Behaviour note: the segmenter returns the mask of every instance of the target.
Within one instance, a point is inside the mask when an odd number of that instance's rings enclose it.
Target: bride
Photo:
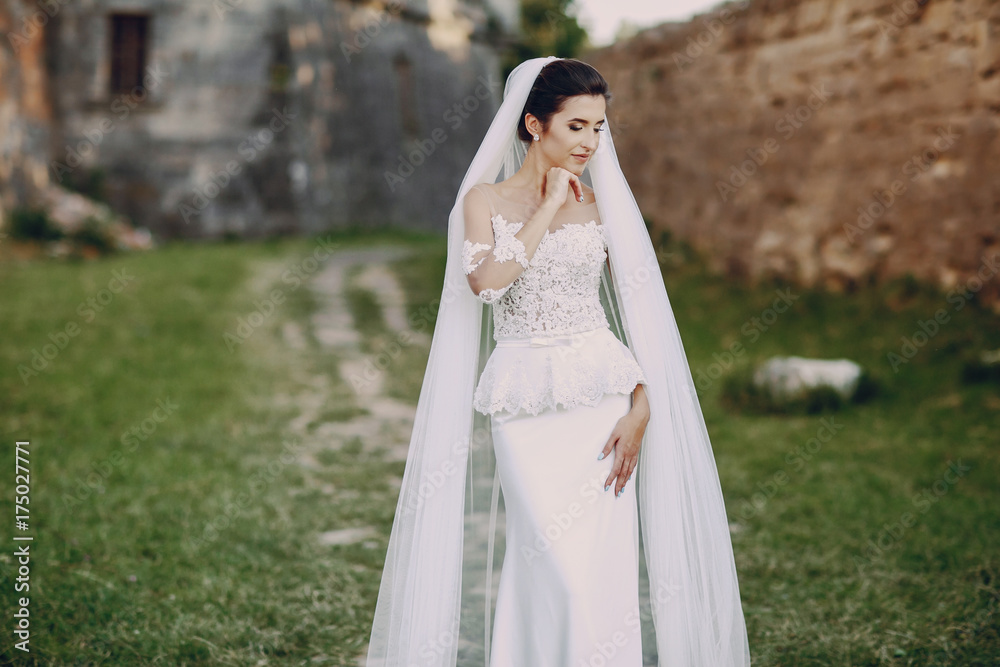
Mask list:
[[[368,666],[562,667],[663,665],[721,667],[749,665],[750,657],[726,515],[714,458],[687,361],[648,233],[617,160],[606,115],[608,84],[594,68],[577,60],[549,57],[525,61],[508,76],[503,102],[464,179],[450,217],[445,282],[388,549],[367,656]],[[494,586],[494,562],[502,568]],[[498,562],[497,541],[505,546]]]

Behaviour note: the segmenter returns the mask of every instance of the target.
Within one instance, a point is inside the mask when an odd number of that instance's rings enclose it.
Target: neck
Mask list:
[[[530,190],[538,201],[544,200],[544,189],[545,179],[549,169],[555,165],[548,164],[540,152],[532,147],[528,151],[522,165],[511,180],[516,187],[523,188]]]

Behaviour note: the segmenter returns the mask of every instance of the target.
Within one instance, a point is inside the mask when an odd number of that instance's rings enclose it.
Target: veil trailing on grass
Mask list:
[[[463,199],[471,186],[513,176],[525,158],[526,146],[516,132],[527,97],[541,68],[556,57],[526,60],[508,76],[503,101],[461,185],[449,221],[445,279],[375,611],[367,663],[371,667],[488,665],[492,610],[495,603],[502,516],[498,503],[499,488],[488,418],[472,409],[473,392],[483,365],[492,350],[491,311],[471,291],[461,264],[464,235]],[[727,667],[751,664],[727,517],[714,457],[691,373],[654,251],[639,210],[620,167],[608,123],[587,172],[607,234],[611,271],[606,270],[600,293],[619,336],[632,350],[648,381],[646,392],[651,412],[636,471],[644,568],[640,568],[645,610],[636,609],[636,620],[646,618],[644,652],[656,665],[686,667]]]

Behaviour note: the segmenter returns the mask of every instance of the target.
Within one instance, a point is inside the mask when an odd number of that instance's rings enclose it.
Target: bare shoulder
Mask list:
[[[482,183],[471,186],[464,197],[464,201],[467,203],[472,202],[486,202],[486,196],[482,189],[488,187],[483,183]]]
[[[510,179],[491,184],[484,183],[479,185],[488,189],[489,193],[501,199],[510,199],[518,189],[516,188],[512,188],[508,182]]]
[[[491,217],[490,204],[485,193],[482,191],[483,183],[470,188],[465,195],[463,201],[463,208],[467,221],[474,220],[489,220]]]

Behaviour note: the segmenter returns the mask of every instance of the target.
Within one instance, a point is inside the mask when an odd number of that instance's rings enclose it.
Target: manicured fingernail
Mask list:
[[[609,490],[610,486],[610,484],[609,484],[607,485],[606,485],[604,489],[605,491]]]
[[[604,452],[601,452],[597,460],[601,460],[603,459],[605,455]]]
[[[581,201],[581,204],[584,200],[583,196],[579,196],[578,199],[580,203]]]

